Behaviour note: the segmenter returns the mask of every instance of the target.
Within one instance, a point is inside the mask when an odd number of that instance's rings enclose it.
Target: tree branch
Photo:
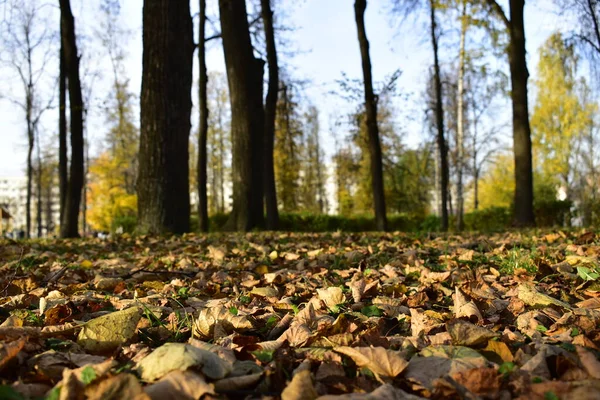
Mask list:
[[[511,29],[510,28],[511,23],[509,19],[507,17],[504,11],[497,1],[495,0],[486,0],[487,3],[492,10],[497,16],[504,24],[505,25],[507,30]]]

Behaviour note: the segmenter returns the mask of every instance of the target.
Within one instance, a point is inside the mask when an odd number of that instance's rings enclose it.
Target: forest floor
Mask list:
[[[591,232],[534,231],[485,235],[413,236],[402,234],[311,234],[273,233],[190,235],[168,238],[124,236],[114,240],[99,239],[16,241],[0,240],[0,399],[147,399],[252,398],[313,399],[317,398],[362,399],[595,399],[600,399],[600,237]]]

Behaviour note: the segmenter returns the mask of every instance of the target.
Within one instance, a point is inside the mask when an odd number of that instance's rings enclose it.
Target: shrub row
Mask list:
[[[283,231],[310,232],[323,232],[340,230],[347,232],[376,231],[375,220],[369,216],[344,216],[306,213],[281,213],[280,218],[280,224],[279,229]],[[489,232],[506,230],[512,226],[513,214],[511,209],[506,207],[494,207],[465,213],[465,230],[470,231],[478,231]],[[388,229],[392,231],[415,232],[431,232],[440,230],[440,218],[434,215],[422,216],[403,214],[388,215]],[[535,214],[538,227],[563,226],[570,217],[571,203],[567,201],[544,201],[535,204]],[[117,218],[113,223],[113,231],[122,226],[124,232],[134,232],[136,222],[134,217]],[[210,226],[212,232],[221,230],[228,218],[228,214],[217,214],[210,217]],[[191,227],[193,231],[197,230],[198,224],[197,215],[192,215]],[[451,216],[450,223],[451,230],[455,225],[455,220]]]

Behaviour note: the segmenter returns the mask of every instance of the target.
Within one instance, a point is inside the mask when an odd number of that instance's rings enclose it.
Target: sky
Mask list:
[[[336,82],[344,73],[351,78],[362,78],[362,73],[352,0],[277,0],[287,7],[283,22],[296,28],[286,34],[288,42],[280,59],[295,79],[305,80],[304,96],[319,109],[322,143],[327,155],[332,155],[334,142],[330,130],[332,116],[342,116],[355,107],[330,92],[338,88]],[[382,82],[398,68],[402,71],[398,84],[398,93],[409,95],[408,100],[395,100],[395,121],[399,129],[404,132],[406,144],[415,146],[424,139],[422,123],[424,113],[422,96],[433,57],[425,20],[409,18],[401,24],[390,12],[390,0],[370,0],[366,13],[366,29],[369,40],[374,82]],[[90,88],[87,132],[91,156],[100,151],[106,129],[101,107],[110,89],[109,57],[94,38],[99,26],[98,0],[72,0],[77,33],[81,35],[80,42],[84,83]],[[26,158],[26,127],[23,113],[10,102],[0,98],[0,176],[18,176],[24,174]],[[528,64],[531,75],[529,87],[531,94],[537,61],[537,49],[554,30],[567,27],[574,22],[559,16],[551,0],[539,0],[527,3],[525,12]],[[127,51],[126,70],[130,83],[130,89],[137,97],[141,88],[142,56],[141,30],[142,0],[122,0],[121,23],[132,33],[123,43]],[[58,112],[56,108],[47,111],[42,120],[42,144],[54,145],[53,137],[56,133]],[[208,71],[225,71],[221,42],[214,41],[208,46],[207,63]],[[3,65],[0,69],[0,95],[19,97],[21,90],[14,78]],[[443,24],[444,36],[441,43],[454,43],[457,25],[454,20],[444,19],[448,26]],[[57,75],[56,64],[48,61],[45,94],[51,93]],[[504,101],[500,118],[510,119],[508,102]],[[208,0],[210,13],[216,18],[217,14],[216,0]],[[442,54],[444,63],[454,62],[454,54]],[[505,58],[497,61],[498,67],[507,70]],[[197,2],[191,1],[192,14],[197,12]],[[49,19],[56,15],[56,10],[49,10]],[[193,88],[193,103],[197,104],[196,92]],[[534,99],[530,95],[530,112]],[[193,114],[193,126],[197,117]]]

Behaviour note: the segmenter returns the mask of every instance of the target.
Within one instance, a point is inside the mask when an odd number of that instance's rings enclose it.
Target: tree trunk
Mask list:
[[[528,104],[527,81],[529,76],[526,63],[525,37],[523,16],[524,8],[524,0],[510,0],[510,22],[509,26],[510,36],[510,43],[508,49],[512,88],[511,93],[513,113],[513,144],[515,167],[515,193],[514,197],[515,217],[515,225],[520,226],[531,226],[535,225],[533,205],[533,182],[531,136],[528,111]]]
[[[457,181],[456,226],[458,233],[464,229],[464,200],[463,177],[464,155],[464,86],[465,64],[465,47],[466,35],[468,27],[467,14],[467,5],[466,0],[462,0],[461,21],[461,28],[459,52],[458,90],[457,109]]]
[[[370,165],[372,181],[372,186],[377,230],[383,231],[387,230],[386,208],[385,202],[383,176],[382,153],[377,120],[377,99],[374,93],[372,79],[371,63],[369,52],[369,43],[366,34],[364,19],[364,15],[367,5],[367,0],[356,0],[354,5],[355,11],[355,17],[362,61],[366,115],[366,122],[369,140]]]
[[[66,85],[67,81],[66,72],[66,67],[64,57],[64,46],[61,39],[60,51],[59,78],[59,165],[58,169],[59,175],[59,199],[60,221],[63,221],[65,210],[64,211],[65,206],[68,182],[68,165],[67,142],[66,102]],[[61,25],[61,38],[63,37],[63,33],[62,24]]]
[[[207,101],[207,84],[208,80],[206,63],[205,44],[206,4],[206,0],[199,0],[199,24],[198,47],[199,75],[199,127],[198,150],[197,181],[198,179],[198,207],[199,229],[202,232],[208,232],[209,227],[208,212],[207,185],[207,146],[208,124],[209,111]]]
[[[26,238],[30,238],[32,225],[31,211],[32,197],[33,193],[32,189],[33,185],[33,160],[34,140],[33,129],[31,121],[31,108],[30,101],[28,98],[27,103],[27,108],[26,112],[27,116],[28,134],[28,142],[27,165],[27,180],[26,203]]]
[[[79,59],[76,42],[74,18],[71,11],[70,0],[60,0],[62,39],[62,45],[64,49],[64,59],[67,73],[70,107],[71,133],[70,137],[72,154],[64,208],[64,217],[61,223],[61,237],[78,237],[78,222],[81,200],[81,196],[84,180],[84,151],[83,128],[83,103],[79,71]]]
[[[40,145],[39,136],[38,134],[37,141],[37,160],[36,183],[37,208],[36,211],[37,237],[39,238],[43,236],[42,213],[42,161]]]
[[[257,190],[263,197],[263,176],[254,169],[259,168],[263,161],[257,158],[258,154],[253,154],[255,149],[264,147],[263,137],[264,125],[258,124],[260,120],[264,124],[264,118],[255,114],[262,114],[262,94],[259,89],[262,85],[262,61],[254,58],[250,39],[245,2],[236,0],[219,0],[221,30],[230,97],[231,109],[233,202],[230,217],[225,228],[230,230],[247,231],[257,226],[264,216],[263,212],[256,209],[259,204]]]
[[[437,132],[437,141],[440,158],[440,178],[441,206],[441,231],[447,231],[448,227],[448,193],[449,171],[447,149],[444,132],[444,120],[442,86],[441,81],[438,51],[437,24],[435,14],[435,5],[434,0],[430,0],[430,13],[431,37],[434,55],[434,69],[435,91],[436,100],[435,113]]]
[[[261,0],[261,11],[265,32],[267,59],[269,72],[268,89],[264,110],[265,119],[264,176],[264,190],[267,216],[266,223],[267,229],[272,230],[278,229],[279,217],[277,205],[277,199],[274,168],[274,157],[275,124],[279,85],[279,75],[278,64],[273,25],[273,12],[270,6],[270,0]]]
[[[183,233],[189,231],[190,220],[189,173],[189,135],[190,131],[192,71],[194,45],[192,20],[190,13],[189,2],[165,0],[145,0],[143,8],[143,61],[141,102],[141,125],[138,188],[138,200],[139,228],[140,232],[155,234],[170,233]]]
[[[252,99],[251,104],[253,108],[251,115],[252,121],[251,157],[252,159],[252,178],[251,207],[253,219],[253,227],[265,228],[265,205],[264,184],[265,180],[264,176],[266,139],[265,134],[265,117],[263,103],[263,79],[265,62],[261,59],[255,58],[253,63],[252,90]]]

